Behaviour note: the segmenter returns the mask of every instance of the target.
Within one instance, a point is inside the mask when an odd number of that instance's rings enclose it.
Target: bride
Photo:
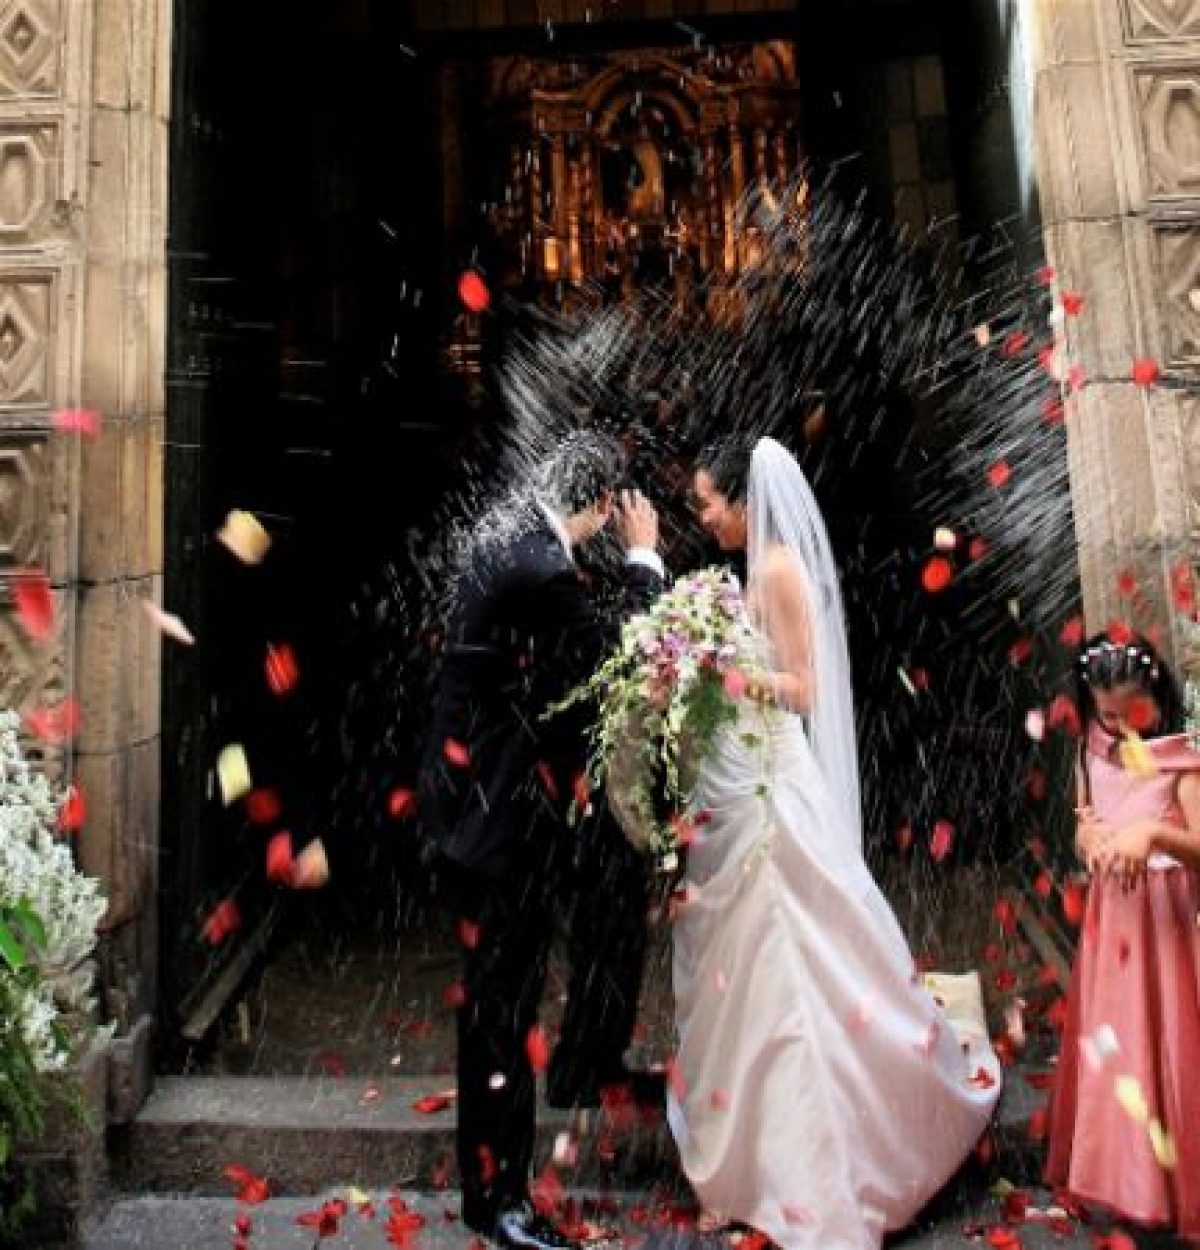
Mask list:
[[[765,1233],[784,1250],[877,1250],[885,1233],[905,1226],[969,1155],[986,1127],[1000,1088],[999,1066],[982,1027],[962,1038],[919,979],[902,931],[864,861],[849,665],[839,587],[823,521],[801,467],[781,445],[764,437],[752,451],[727,447],[704,459],[694,478],[698,519],[726,551],[748,551],[747,610],[763,641],[769,676],[701,764],[694,803],[710,814],[689,850],[684,898],[676,924],[673,974],[679,1046],[668,1114],[685,1170],[714,1227],[718,1219],[742,1222]]]

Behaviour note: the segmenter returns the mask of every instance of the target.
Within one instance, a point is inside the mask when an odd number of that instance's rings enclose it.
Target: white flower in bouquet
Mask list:
[[[645,612],[625,624],[619,647],[584,686],[570,695],[563,707],[591,698],[598,704],[589,770],[593,785],[606,785],[611,808],[633,843],[670,863],[701,814],[691,811],[695,768],[711,747],[720,729],[738,717],[739,702],[763,677],[759,638],[748,620],[740,587],[729,570],[708,569],[682,577]]]

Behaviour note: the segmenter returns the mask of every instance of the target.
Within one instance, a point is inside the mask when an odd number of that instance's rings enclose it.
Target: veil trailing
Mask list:
[[[796,459],[773,438],[761,438],[751,456],[748,489],[748,570],[750,587],[756,584],[765,559],[782,547],[796,563],[807,592],[809,613],[808,636],[813,694],[807,718],[813,752],[856,851],[862,850],[862,822],[851,674],[839,580],[822,514],[804,473]],[[760,622],[768,636],[773,634],[773,622],[766,618]],[[795,622],[774,624],[795,628]]]

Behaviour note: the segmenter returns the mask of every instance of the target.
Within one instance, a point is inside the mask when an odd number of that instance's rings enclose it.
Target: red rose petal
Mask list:
[[[78,733],[81,723],[81,711],[78,701],[72,698],[68,698],[27,712],[24,719],[30,732],[43,741],[53,744],[63,743],[71,739]]]
[[[69,788],[58,818],[58,829],[65,833],[77,833],[83,826],[86,819],[86,805],[82,791],[77,784],[72,783]]]
[[[418,797],[416,791],[410,788],[402,787],[396,787],[388,797],[388,810],[392,818],[398,820],[405,820],[415,815],[418,809]]]
[[[1131,642],[1134,636],[1133,630],[1123,622],[1114,620],[1107,625],[1106,633],[1115,646],[1124,646]]]
[[[45,574],[39,571],[27,571],[16,574],[12,580],[12,594],[18,617],[23,627],[32,640],[39,643],[47,640],[53,631],[54,623],[54,606],[49,581]]]
[[[299,679],[299,670],[294,653],[289,644],[283,643],[276,645],[268,644],[265,665],[266,678],[269,688],[277,695],[282,696],[292,692]]]
[[[1063,292],[1060,300],[1064,313],[1070,317],[1078,316],[1082,311],[1085,305],[1085,298],[1077,292]]]
[[[490,304],[490,293],[488,287],[479,273],[473,270],[468,270],[461,275],[458,284],[458,294],[462,303],[470,312],[478,314],[487,310]]]
[[[258,825],[268,825],[274,823],[282,814],[282,805],[276,792],[267,788],[259,788],[251,791],[245,797],[246,814],[251,823]]]
[[[543,1073],[549,1065],[549,1046],[544,1029],[540,1024],[535,1024],[529,1031],[526,1038],[525,1045],[526,1053],[532,1070],[536,1073]]]
[[[1059,637],[1062,644],[1068,647],[1077,647],[1082,643],[1084,635],[1084,623],[1081,617],[1075,616],[1065,622],[1060,632]]]
[[[455,983],[448,987],[444,993],[443,1000],[447,1007],[457,1009],[465,1005],[467,998],[465,986],[460,983]]]
[[[1149,695],[1139,694],[1134,696],[1130,699],[1126,712],[1125,719],[1130,728],[1142,735],[1156,726],[1158,719],[1158,709],[1153,699]]]
[[[443,747],[443,753],[448,762],[455,767],[465,769],[469,767],[471,760],[469,748],[462,743],[452,738],[447,738]]]
[[[1151,386],[1159,380],[1161,373],[1159,365],[1152,357],[1142,357],[1135,360],[1132,370],[1132,379],[1136,385],[1146,387]]]
[[[546,761],[539,761],[536,766],[538,775],[542,785],[548,796],[553,801],[557,801],[559,796],[559,788],[551,767]]]
[[[952,849],[955,835],[955,827],[950,821],[940,820],[935,823],[931,834],[929,847],[931,856],[935,862],[941,862],[948,856]]]
[[[97,411],[85,408],[57,410],[52,416],[52,427],[61,432],[80,433],[89,437],[94,437],[99,434],[101,423],[101,414]]]
[[[1047,1135],[1048,1115],[1046,1108],[1036,1108],[1030,1117],[1027,1130],[1030,1139],[1034,1141],[1043,1141]]]
[[[1077,881],[1070,881],[1063,887],[1062,900],[1062,908],[1064,916],[1068,923],[1074,927],[1078,927],[1082,922],[1085,913],[1086,903],[1086,889]]]
[[[1060,730],[1071,737],[1079,737],[1082,728],[1080,716],[1074,700],[1065,694],[1058,694],[1046,710],[1046,723],[1048,727]]]
[[[436,1114],[450,1106],[452,1100],[444,1094],[432,1094],[418,1098],[412,1105],[413,1109],[420,1114],[429,1115]]]
[[[1191,569],[1185,562],[1180,562],[1172,568],[1170,577],[1172,600],[1176,611],[1194,617],[1197,610],[1197,600],[1195,584]]]
[[[1066,417],[1066,411],[1064,403],[1060,396],[1054,395],[1044,400],[1042,406],[1042,420],[1045,425],[1054,426],[1064,424]]]
[[[241,927],[242,920],[237,902],[232,898],[227,898],[219,903],[204,922],[201,932],[203,939],[211,945],[218,945]]]
[[[281,831],[271,838],[267,846],[266,855],[266,874],[268,880],[287,885],[291,881],[294,859],[293,846],[291,834],[285,831]]]
[[[1014,666],[1019,666],[1029,659],[1033,650],[1033,640],[1027,637],[1023,637],[1014,641],[1009,647],[1008,656],[1010,663]]]
[[[1034,882],[1034,889],[1036,894],[1043,899],[1048,899],[1053,892],[1054,886],[1053,876],[1047,871],[1042,871],[1037,877]]]
[[[1009,936],[1016,935],[1018,925],[1016,909],[1011,900],[1006,898],[999,898],[994,906],[994,915],[1003,933]]]
[[[1031,336],[1025,331],[1013,331],[1006,337],[1001,346],[1001,355],[1006,358],[1014,358],[1020,354],[1028,344]]]
[[[987,480],[994,489],[1000,490],[1010,481],[1012,473],[1010,465],[1005,460],[1000,460],[991,466],[987,472]]]
[[[939,593],[949,585],[953,577],[953,568],[949,561],[942,557],[934,556],[925,565],[921,575],[922,586],[928,593]]]
[[[265,1178],[258,1176],[240,1164],[229,1164],[223,1170],[223,1175],[237,1186],[236,1200],[251,1205],[257,1205],[267,1200],[270,1196],[269,1186]]]

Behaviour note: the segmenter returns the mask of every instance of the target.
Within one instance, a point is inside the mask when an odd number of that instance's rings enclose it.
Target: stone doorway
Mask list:
[[[745,180],[856,156],[850,181],[918,234],[937,222],[940,245],[1019,206],[1012,172],[992,162],[985,185],[965,159],[979,77],[948,81],[941,62],[946,28],[882,18],[868,42],[839,43],[844,17],[763,13],[721,20],[703,50],[679,23],[617,23],[604,31],[508,29],[501,39],[424,27],[383,4],[326,5],[284,31],[263,15],[231,15],[206,0],[183,0],[176,10],[167,394],[165,603],[194,629],[197,647],[165,649],[158,1066],[163,1070],[259,1074],[438,1069],[449,1061],[449,1018],[443,994],[456,976],[451,922],[429,904],[411,828],[388,809],[394,789],[411,784],[426,663],[413,630],[424,594],[408,532],[431,515],[459,460],[499,416],[481,380],[481,354],[499,350],[453,299],[456,273],[482,258],[496,289],[550,302],[580,297],[583,279],[603,276],[612,229],[619,231],[623,285],[649,279],[633,243],[699,267],[737,268],[750,244],[731,231],[730,203]],[[880,443],[844,479],[848,499],[872,498],[882,522],[871,543],[923,541],[887,443]],[[319,837],[329,850],[333,879],[320,894],[287,893],[264,880],[266,843],[285,828],[298,846]],[[273,794],[283,810],[262,826],[220,797],[213,762],[230,743],[245,748],[255,789]],[[243,566],[213,536],[231,507],[253,510],[273,536],[262,566]],[[265,672],[269,648],[294,650],[301,674],[294,691],[280,697]],[[233,899],[241,927],[217,943],[204,940],[205,921]],[[840,518],[848,548],[856,540],[850,515]],[[652,1008],[665,1008],[661,976]]]

